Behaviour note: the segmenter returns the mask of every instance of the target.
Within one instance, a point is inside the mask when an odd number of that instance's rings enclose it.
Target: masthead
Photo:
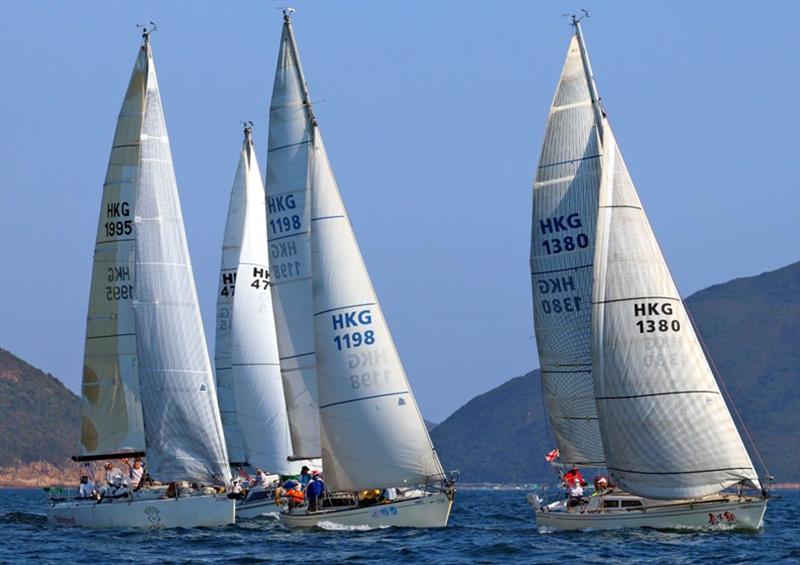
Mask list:
[[[295,9],[291,7],[283,7],[281,8],[283,15],[285,23],[289,23],[290,21],[291,14],[295,12]]]
[[[142,36],[144,40],[145,44],[149,43],[149,38],[151,33],[157,31],[157,25],[152,21],[150,21],[149,24],[151,26],[148,30],[147,24],[137,24],[136,27],[142,29]]]

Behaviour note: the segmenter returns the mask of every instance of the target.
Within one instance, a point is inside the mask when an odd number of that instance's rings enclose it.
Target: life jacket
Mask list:
[[[306,497],[302,491],[296,489],[292,489],[286,492],[286,496],[293,502],[298,503],[302,503]]]

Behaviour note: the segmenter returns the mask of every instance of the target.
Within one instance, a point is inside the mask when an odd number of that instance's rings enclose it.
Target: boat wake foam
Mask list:
[[[316,525],[321,529],[332,531],[367,531],[383,529],[391,527],[387,525],[373,526],[365,525],[345,525],[323,520],[316,523]]]

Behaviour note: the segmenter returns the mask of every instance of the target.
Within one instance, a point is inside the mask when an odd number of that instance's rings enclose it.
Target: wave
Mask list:
[[[4,514],[0,515],[0,524],[18,524],[41,525],[47,524],[47,517],[43,514],[20,512],[9,512]]]
[[[316,526],[321,529],[331,531],[367,531],[385,529],[389,528],[392,526],[384,525],[377,526],[361,525],[345,525],[323,520],[319,521]]]

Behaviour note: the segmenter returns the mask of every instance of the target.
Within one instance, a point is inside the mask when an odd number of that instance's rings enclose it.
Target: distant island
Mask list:
[[[800,283],[800,261],[777,270],[716,285],[693,294],[686,301],[700,335],[705,344],[770,472],[780,484],[800,483]],[[554,477],[543,457],[555,444],[549,435],[540,390],[539,370],[515,378],[471,400],[438,425],[425,421],[445,469],[459,469],[463,483],[521,484],[547,483]],[[77,477],[78,468],[70,460],[78,444],[79,398],[54,377],[39,370],[4,349],[0,349],[0,487],[29,487],[61,484]],[[761,472],[758,458],[748,444],[755,466]]]

